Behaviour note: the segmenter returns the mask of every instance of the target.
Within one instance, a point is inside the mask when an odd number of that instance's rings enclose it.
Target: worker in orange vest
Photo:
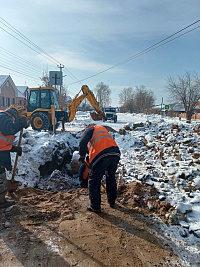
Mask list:
[[[14,134],[15,134],[23,128],[27,128],[28,127],[27,120],[25,117],[19,117],[18,115],[18,111],[14,108],[9,108],[6,110],[0,110],[0,208],[6,208],[14,204],[16,202],[6,200],[7,187],[6,170],[11,171],[12,169],[10,152],[17,152],[19,156],[22,154],[22,149],[17,147],[13,145],[14,138]]]
[[[106,189],[108,202],[112,208],[114,206],[117,195],[117,185],[115,175],[120,157],[120,151],[115,141],[111,135],[105,127],[96,125],[90,125],[84,132],[81,137],[79,145],[79,152],[80,156],[79,160],[84,163],[86,153],[88,147],[89,155],[89,164],[90,170],[88,178],[88,183],[90,203],[88,207],[89,211],[97,212],[97,213],[101,211],[101,194],[100,190],[101,186],[101,181],[105,173],[106,177]]]

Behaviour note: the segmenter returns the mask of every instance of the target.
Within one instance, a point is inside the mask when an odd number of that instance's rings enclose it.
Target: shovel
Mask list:
[[[16,181],[14,180],[17,164],[18,158],[18,154],[17,152],[16,157],[14,167],[11,180],[9,180],[7,181],[8,185],[8,191],[9,193],[13,193],[18,188],[19,182],[20,181]],[[18,148],[22,147],[21,146],[21,142],[23,133],[23,128],[20,132],[20,135],[18,144]]]

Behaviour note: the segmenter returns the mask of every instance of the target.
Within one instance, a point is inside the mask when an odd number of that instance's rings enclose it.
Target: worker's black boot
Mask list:
[[[0,209],[7,208],[15,204],[15,201],[9,201],[5,200],[4,202],[0,202]]]
[[[9,201],[5,199],[5,195],[1,196],[0,197],[0,209],[2,209],[7,208],[15,204],[15,201]]]
[[[91,212],[100,213],[101,212],[101,208],[94,208],[90,206],[92,205],[88,205],[87,208],[87,210]]]

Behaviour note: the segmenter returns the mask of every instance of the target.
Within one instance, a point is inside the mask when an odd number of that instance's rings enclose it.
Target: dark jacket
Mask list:
[[[83,134],[82,135],[80,139],[79,148],[79,153],[81,157],[84,157],[86,155],[88,142],[89,142],[93,135],[94,130],[95,126],[87,128]],[[101,158],[108,156],[116,156],[120,157],[120,151],[118,147],[119,146],[112,146],[110,147],[105,149],[100,152],[90,163],[90,168],[96,164]]]
[[[23,128],[23,123],[19,120],[18,119],[13,122],[12,118],[8,115],[6,113],[0,112],[0,131],[3,135],[7,136],[8,135],[13,135],[15,134]],[[11,159],[10,152],[16,152],[16,147],[12,146],[14,147],[10,150],[4,151],[0,151],[0,166],[2,166],[6,168],[7,170],[11,170],[12,168],[11,163]]]

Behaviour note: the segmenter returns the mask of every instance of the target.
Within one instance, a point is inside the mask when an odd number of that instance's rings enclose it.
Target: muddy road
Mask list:
[[[14,196],[16,203],[14,206],[0,211],[0,266],[3,267],[29,267],[34,266],[47,267],[74,266],[87,267],[91,266],[120,267],[130,266],[134,267],[145,266],[183,266],[171,248],[169,243],[162,237],[162,233],[158,231],[158,224],[153,215],[149,213],[145,203],[136,203],[132,201],[133,191],[137,189],[138,183],[133,183],[130,185],[125,185],[119,190],[116,208],[112,209],[107,203],[106,194],[102,189],[102,212],[99,214],[89,212],[86,208],[89,203],[88,190],[86,189],[71,190],[65,193],[59,192],[52,192],[30,188],[22,188],[17,190]]]

